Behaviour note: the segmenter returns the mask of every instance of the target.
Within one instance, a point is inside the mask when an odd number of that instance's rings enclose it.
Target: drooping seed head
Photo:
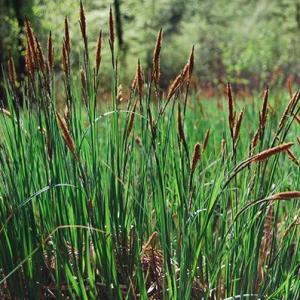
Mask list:
[[[294,145],[293,141],[288,143],[284,143],[280,145],[263,151],[252,157],[250,160],[251,164],[253,162],[262,161],[267,159],[273,155],[280,153],[287,150],[288,149]]]
[[[275,194],[267,198],[267,200],[288,200],[296,198],[300,198],[300,191],[289,191],[287,192],[283,192]]]
[[[299,165],[299,163],[296,157],[293,152],[289,149],[286,150],[286,151],[288,155],[288,157],[291,161],[293,163],[297,165],[298,167]],[[278,136],[276,136],[276,140],[280,143],[282,143],[282,142]]]

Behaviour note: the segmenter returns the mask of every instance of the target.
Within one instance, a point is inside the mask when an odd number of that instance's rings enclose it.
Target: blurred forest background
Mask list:
[[[285,79],[292,74],[299,76],[300,70],[300,0],[142,0],[83,0],[87,17],[89,49],[94,54],[99,30],[103,31],[104,42],[102,67],[103,90],[106,82],[111,81],[108,35],[108,24],[109,6],[112,5],[116,24],[116,32],[118,40],[118,59],[120,67],[120,75],[123,81],[131,82],[136,68],[137,58],[141,59],[144,70],[151,66],[153,50],[159,29],[163,27],[164,35],[162,54],[162,86],[167,86],[170,80],[175,77],[186,62],[193,43],[196,50],[196,66],[195,73],[200,81],[216,83],[229,81],[253,84],[256,77],[265,82],[275,75]],[[55,64],[58,75],[61,69],[61,48],[64,32],[63,28],[65,15],[69,18],[71,29],[73,68],[80,67],[82,60],[80,53],[84,46],[82,42],[78,21],[79,15],[79,0],[0,0],[0,62],[5,70],[10,54],[15,58],[17,73],[25,76],[25,62],[24,58],[25,46],[24,23],[25,15],[30,20],[35,32],[43,46],[46,47],[48,35],[51,29],[55,48]]]

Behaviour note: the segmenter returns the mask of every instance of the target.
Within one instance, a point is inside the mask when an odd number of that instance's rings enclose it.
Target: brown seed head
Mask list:
[[[221,142],[221,153],[223,157],[225,156],[226,148],[226,140],[223,138]]]
[[[60,115],[58,112],[56,114],[58,123],[60,128],[62,132],[62,136],[67,146],[74,156],[75,157],[77,157],[75,145],[73,138],[72,138],[67,126],[66,122],[65,121]]]
[[[182,72],[182,83],[186,82],[187,81],[188,83],[189,77],[188,79],[189,69],[189,61],[188,61],[185,66]]]
[[[250,163],[264,160],[274,155],[282,152],[285,151],[294,145],[293,141],[288,143],[284,143],[280,145],[263,151],[252,157],[250,160]]]
[[[14,61],[12,57],[8,60],[8,75],[9,81],[12,87],[15,87],[16,81],[16,73]]]
[[[141,147],[142,145],[142,141],[140,137],[138,136],[136,136],[135,139],[135,143],[139,146]]]
[[[290,100],[287,105],[280,120],[278,128],[281,129],[284,125],[289,113],[290,113],[290,110],[299,99],[299,92],[296,92]]]
[[[3,108],[0,108],[0,112],[1,112],[6,116],[10,118],[11,118],[11,113],[7,110]]]
[[[127,134],[127,136],[129,136],[132,130],[134,121],[136,108],[137,106],[137,100],[138,102],[137,98],[136,100],[133,107],[130,118],[128,125]]]
[[[294,117],[298,124],[300,124],[300,118],[295,114],[294,113]]]
[[[160,54],[163,38],[163,33],[162,28],[161,28],[158,34],[158,35],[155,48],[154,50],[153,59],[154,78],[156,84],[158,84],[160,77]]]
[[[290,191],[286,192],[283,192],[275,194],[267,198],[269,200],[288,200],[296,198],[299,198],[300,196],[300,191]]]
[[[257,145],[259,140],[260,128],[258,128],[254,135],[252,140],[251,143],[251,148],[254,149]]]
[[[182,78],[181,74],[176,77],[176,78],[173,82],[169,89],[167,96],[167,100],[171,100],[170,99],[175,93],[180,86],[182,82],[181,78]]]
[[[151,246],[151,245],[155,239],[159,236],[158,232],[155,231],[155,233],[154,231],[145,245],[143,245],[143,249],[146,250],[150,250]]]
[[[209,128],[206,132],[203,143],[203,154],[207,146],[210,134],[210,130]]]
[[[233,131],[235,124],[235,118],[234,105],[233,98],[232,94],[231,85],[230,83],[227,84],[226,93],[228,98],[228,102],[229,120],[229,125],[232,136],[233,136]]]
[[[70,111],[68,105],[66,105],[64,111],[64,118],[67,124],[69,123],[70,117]]]
[[[52,37],[51,30],[48,38],[47,49],[48,59],[48,63],[49,69],[51,71],[53,71],[54,61],[54,51]]]
[[[30,47],[33,54],[35,55],[36,53],[36,44],[33,31],[30,23],[26,17],[25,22],[25,23],[27,34],[29,46]]]
[[[201,146],[199,142],[198,141],[195,145],[193,153],[192,161],[190,169],[191,169],[191,174],[193,174],[195,170],[197,163],[199,160],[201,156],[201,154],[200,150]]]
[[[193,71],[194,67],[194,63],[195,55],[194,47],[193,45],[191,52],[189,60],[189,75],[188,79],[189,78],[188,80],[190,81]]]
[[[298,136],[296,138],[298,142],[298,143],[300,147],[300,140]]]
[[[265,91],[264,97],[262,110],[260,116],[260,125],[262,130],[264,129],[267,121],[268,115],[267,107],[268,105],[269,92],[269,88],[267,85],[267,89]]]
[[[62,52],[62,56],[63,70],[65,77],[68,78],[69,76],[69,60],[67,48],[66,42],[64,39],[63,43]]]
[[[289,149],[287,151],[288,156],[292,163],[296,164],[295,165],[299,166],[299,162],[293,152]]]
[[[80,2],[80,25],[81,31],[85,46],[87,46],[87,29],[86,20],[85,11],[81,0]]]
[[[46,68],[46,66],[44,56],[43,50],[41,45],[36,38],[37,52],[37,56],[40,70],[44,73]]]
[[[294,83],[295,79],[295,75],[293,74],[289,76],[286,81],[286,86],[290,96],[291,97],[293,96],[292,89],[292,87]]]
[[[96,61],[96,72],[98,75],[99,71],[99,70],[101,62],[101,58],[102,42],[102,31],[100,31],[99,36],[97,42],[96,57],[95,55]]]
[[[114,20],[112,11],[112,7],[110,5],[109,20],[109,32],[110,40],[109,38],[111,49],[112,47],[112,51],[114,48],[114,43],[115,39],[114,30]]]
[[[69,31],[69,21],[67,15],[65,18],[65,35],[66,47],[69,54],[71,51],[71,43]]]
[[[25,63],[26,70],[29,75],[32,75],[34,71],[34,67],[33,62],[31,59],[31,51],[29,46],[27,44],[26,46]]]
[[[142,93],[143,87],[143,75],[142,68],[140,62],[140,60],[138,60],[137,75],[137,84],[139,93]]]
[[[122,90],[122,86],[121,83],[118,87],[117,94],[117,99],[118,105],[123,99],[123,95],[122,97],[123,92],[122,94],[123,88]]]
[[[178,103],[177,118],[177,123],[178,135],[180,139],[180,140],[184,142],[185,141],[185,137],[183,127],[181,114],[180,107],[180,103]]]
[[[288,155],[288,156],[292,163],[295,163],[298,167],[299,165],[299,163],[296,157],[290,149],[287,149],[286,151]],[[277,135],[276,140],[279,141],[281,144],[282,142],[278,136]]]
[[[240,133],[241,125],[243,118],[244,114],[244,110],[243,108],[239,116],[235,127],[234,136],[234,142],[236,143],[238,139]]]

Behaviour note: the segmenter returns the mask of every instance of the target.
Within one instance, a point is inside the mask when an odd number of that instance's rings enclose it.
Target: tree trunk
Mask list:
[[[24,77],[25,73],[25,58],[22,52],[24,52],[24,45],[22,39],[22,37],[24,33],[24,28],[25,24],[23,12],[24,5],[24,1],[22,0],[14,0],[13,3],[15,13],[16,17],[19,27],[18,46],[18,65],[17,72],[21,78],[18,79],[22,79]]]
[[[123,37],[122,23],[121,18],[120,5],[120,1],[118,0],[114,0],[115,11],[116,27],[118,42],[120,49],[123,49],[124,44]]]
[[[3,13],[4,9],[0,9],[0,105],[2,106],[2,102],[6,103],[5,102],[5,90],[3,84],[3,76],[2,67],[4,68],[5,63],[4,62],[4,57],[3,52],[4,54],[3,36],[3,28],[1,28],[3,25],[2,20],[5,18],[4,17]],[[4,1],[2,0],[0,0],[0,7],[3,8],[4,6]]]

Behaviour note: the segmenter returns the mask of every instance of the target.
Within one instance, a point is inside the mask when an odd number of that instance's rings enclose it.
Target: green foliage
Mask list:
[[[185,1],[181,0],[147,1],[121,1],[121,17],[125,46],[118,54],[122,71],[122,78],[129,83],[135,72],[137,57],[141,59],[144,65],[151,67],[153,46],[158,32],[161,26],[165,33],[162,54],[165,73],[163,86],[167,86],[176,73],[186,62],[191,45],[196,44],[196,59],[199,63],[196,69],[196,74],[203,80],[210,80],[221,75],[223,81],[234,80],[238,76],[248,79],[259,73],[265,79],[275,70],[282,69],[287,75],[298,72],[299,66],[299,48],[295,45],[299,44],[299,32],[300,24],[298,18],[297,1],[275,1],[259,0],[246,2],[242,0],[228,1],[224,0],[212,1]],[[62,29],[64,17],[68,15],[71,21],[71,34],[74,51],[73,55],[74,65],[78,67],[78,54],[83,47],[77,22],[79,15],[77,1],[66,0],[62,2],[57,0],[51,1],[36,0],[34,8],[35,16],[41,20],[41,29],[44,35],[44,44],[46,40],[46,35],[51,29],[55,37],[56,61],[60,61],[60,52],[63,35]],[[99,29],[103,30],[105,40],[109,39],[107,25],[109,1],[93,2],[86,1],[85,5],[88,19],[90,50],[94,52]],[[110,61],[107,55],[104,55],[104,69],[109,68]],[[104,53],[108,54],[110,47],[104,47]]]
[[[85,54],[84,72],[87,82],[83,87],[71,73],[64,78],[68,102],[65,117],[57,117],[59,108],[55,100],[55,73],[46,74],[41,68],[26,84],[25,105],[22,110],[18,105],[14,84],[5,84],[10,107],[0,115],[1,140],[0,157],[0,297],[5,298],[39,299],[43,298],[100,299],[209,299],[214,296],[222,299],[241,295],[269,299],[299,299],[300,234],[297,227],[299,206],[296,200],[271,202],[268,197],[281,191],[299,190],[299,166],[291,163],[285,152],[270,157],[267,161],[252,163],[248,158],[263,150],[277,145],[273,132],[283,141],[295,141],[299,131],[299,125],[294,124],[293,114],[299,112],[299,96],[289,110],[283,127],[277,127],[285,105],[281,100],[274,114],[270,114],[267,126],[260,134],[258,145],[254,150],[250,148],[251,139],[259,125],[257,110],[262,106],[260,97],[256,97],[254,101],[238,102],[236,106],[245,105],[246,111],[239,138],[232,144],[227,124],[227,109],[218,110],[211,101],[199,102],[196,97],[188,97],[187,108],[182,115],[187,149],[183,143],[183,137],[178,134],[177,102],[185,105],[188,85],[181,83],[180,88],[169,101],[157,99],[152,80],[141,90],[133,90],[127,108],[121,107],[117,100],[116,87],[121,83],[115,69],[113,76],[111,109],[102,104],[102,110],[98,107],[93,75]],[[192,151],[196,142],[203,140],[207,128],[212,130],[207,147],[197,163]],[[270,106],[276,107],[275,96],[271,93]],[[299,144],[292,149],[299,157]],[[226,147],[220,150],[222,138],[226,141]],[[136,97],[139,104],[137,110],[133,108]],[[195,162],[195,173],[190,170]]]
[[[228,115],[226,99],[200,101],[190,89],[189,72],[183,74],[167,100],[160,93],[160,85],[144,74],[138,73],[136,85],[132,89],[127,103],[121,102],[119,84],[126,85],[122,79],[127,71],[117,65],[114,51],[108,56],[107,33],[105,33],[103,58],[106,62],[96,74],[90,48],[82,48],[83,42],[75,39],[81,34],[72,27],[73,45],[71,54],[65,46],[65,65],[71,68],[65,67],[63,76],[50,68],[35,43],[31,49],[37,53],[33,61],[34,67],[22,83],[24,106],[19,105],[19,94],[11,72],[4,80],[9,107],[0,111],[0,298],[7,299],[199,299],[231,299],[235,297],[266,299],[300,299],[299,269],[300,265],[299,198],[274,201],[269,197],[282,191],[300,191],[299,144],[294,144],[291,149],[296,156],[291,160],[291,154],[285,151],[277,152],[263,161],[257,159],[259,153],[285,142],[295,142],[300,133],[296,117],[300,110],[300,98],[297,92],[290,102],[281,86],[272,86],[269,97],[244,95],[244,101],[231,102],[230,92],[227,97],[232,109]],[[99,81],[111,77],[111,103],[104,102],[98,93]],[[178,21],[179,12],[186,7],[178,0],[162,17]],[[203,3],[200,8],[207,12],[207,19],[201,26],[215,21],[215,14],[221,13],[210,3]],[[152,64],[153,43],[145,44],[144,70],[147,61]],[[162,83],[169,63],[166,56],[171,50],[162,53]],[[245,107],[245,114],[238,136],[238,112]],[[145,1],[144,9],[157,9],[154,2]],[[210,138],[204,151],[204,143],[206,130],[210,128]],[[66,107],[56,98],[58,94],[65,94]],[[260,129],[256,147],[251,140],[258,128]],[[226,16],[229,10],[224,1],[220,7]],[[215,32],[221,31],[230,20],[224,17],[224,22]],[[187,23],[178,25],[177,30],[191,26]],[[232,128],[227,128],[230,115],[233,119]],[[171,34],[170,38],[180,46],[180,41]],[[179,60],[179,47],[172,55]],[[77,63],[83,68],[78,77]],[[217,39],[211,37],[212,45]]]

